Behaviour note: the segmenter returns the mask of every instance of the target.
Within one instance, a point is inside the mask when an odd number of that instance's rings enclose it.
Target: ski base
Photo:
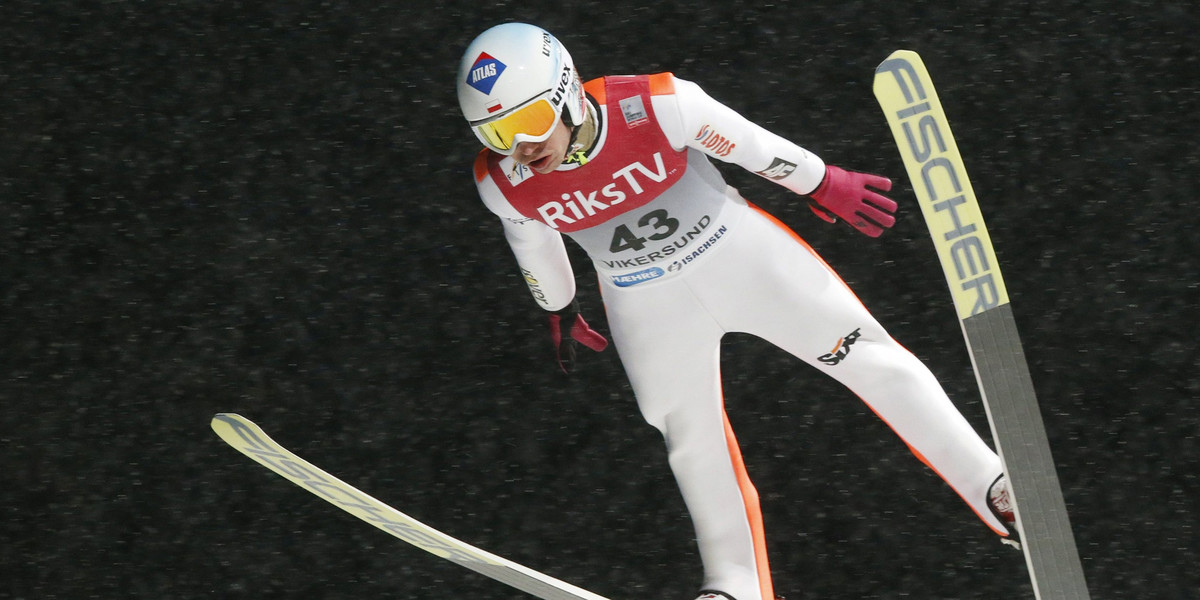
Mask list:
[[[1006,304],[964,320],[962,325],[970,345],[980,387],[987,400],[986,405],[997,446],[1002,456],[1022,533],[1022,539],[1030,572],[1035,574],[1034,585],[1037,597],[1042,599],[1087,600],[1089,596],[1042,418],[1010,305]]]

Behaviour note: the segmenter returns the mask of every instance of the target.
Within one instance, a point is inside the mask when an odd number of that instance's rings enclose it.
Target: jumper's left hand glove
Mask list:
[[[573,367],[576,360],[577,346],[581,344],[594,351],[599,352],[605,349],[609,343],[604,336],[591,328],[579,313],[579,305],[577,300],[573,300],[565,308],[550,313],[549,320],[552,340],[556,350],[556,357],[559,365],[564,373],[569,373]]]
[[[885,192],[891,189],[891,180],[881,176],[845,170],[828,164],[823,181],[810,195],[814,203],[809,205],[815,213],[832,224],[839,217],[861,232],[871,237],[879,237],[885,229],[894,225],[897,203],[871,188]]]

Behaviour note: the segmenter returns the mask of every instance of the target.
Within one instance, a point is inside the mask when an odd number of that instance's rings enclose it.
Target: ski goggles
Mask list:
[[[522,142],[539,142],[548,138],[555,128],[559,120],[559,116],[549,99],[550,93],[548,91],[533,100],[495,119],[470,124],[477,137],[489,148],[504,155],[511,155],[516,145]]]

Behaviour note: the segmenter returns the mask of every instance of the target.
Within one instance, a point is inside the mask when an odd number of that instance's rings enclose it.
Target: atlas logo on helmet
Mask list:
[[[501,73],[506,69],[506,65],[485,52],[477,57],[468,75],[466,82],[475,89],[485,94],[490,94]]]

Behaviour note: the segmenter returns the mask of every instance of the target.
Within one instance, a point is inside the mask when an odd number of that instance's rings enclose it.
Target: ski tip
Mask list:
[[[897,49],[890,54],[886,60],[889,60],[897,58],[904,58],[909,59],[920,56],[915,51],[904,49]]]
[[[237,413],[216,413],[210,421],[210,426],[219,433],[222,431],[218,427],[229,427],[238,425],[247,426],[252,425],[252,422]]]
[[[911,65],[923,65],[923,62],[918,54],[910,50],[900,49],[893,52],[877,66],[876,71],[877,76],[881,74],[894,71],[902,65],[907,68],[904,70],[912,69]]]

